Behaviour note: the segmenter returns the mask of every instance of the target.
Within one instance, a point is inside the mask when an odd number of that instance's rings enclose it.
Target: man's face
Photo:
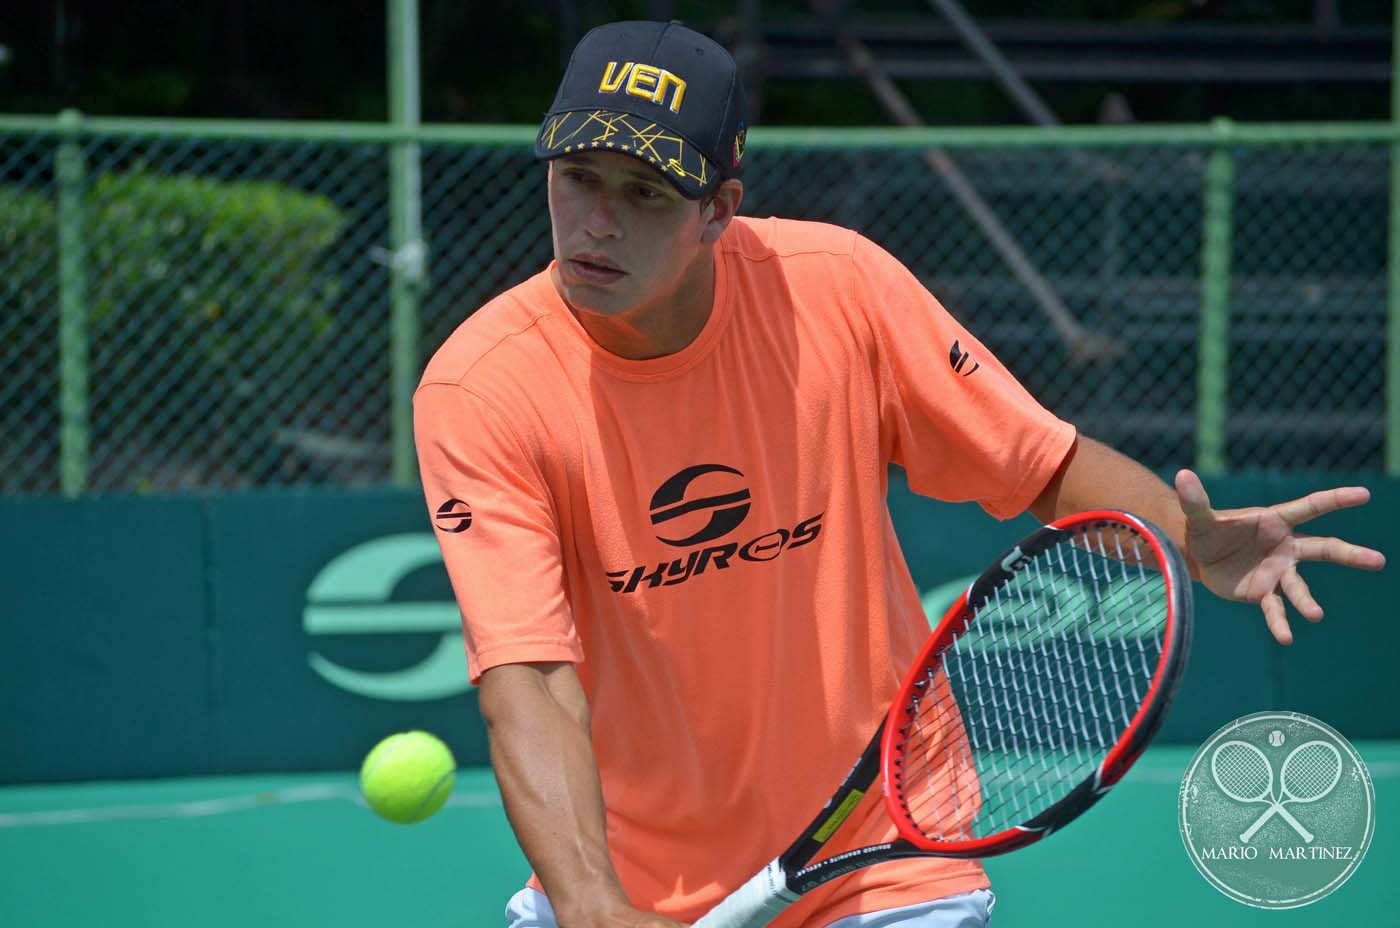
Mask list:
[[[687,271],[701,254],[704,217],[697,201],[686,199],[657,172],[627,154],[592,152],[565,156],[550,162],[548,193],[555,256],[565,299],[576,309],[613,317],[663,304],[675,297]]]

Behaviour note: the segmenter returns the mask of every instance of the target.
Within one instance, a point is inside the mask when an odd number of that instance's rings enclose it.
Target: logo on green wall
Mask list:
[[[436,538],[426,534],[401,534],[377,538],[348,549],[323,567],[308,587],[303,623],[307,635],[381,635],[439,633],[441,637],[432,653],[413,666],[377,673],[344,667],[313,651],[308,657],[311,668],[333,686],[368,698],[393,701],[420,701],[447,698],[467,692],[470,688],[458,607],[454,601],[394,602],[390,598],[397,584],[414,571],[442,562]]]

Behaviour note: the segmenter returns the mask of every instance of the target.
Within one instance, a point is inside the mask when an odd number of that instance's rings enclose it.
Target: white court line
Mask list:
[[[1177,768],[1155,768],[1150,767],[1134,767],[1127,773],[1119,785],[1137,783],[1147,784],[1180,783],[1185,775],[1186,767]],[[1400,762],[1381,762],[1365,764],[1373,780],[1388,780],[1393,778],[1400,779]]]
[[[358,791],[350,787],[327,784],[320,784],[213,799],[172,803],[15,813],[0,813],[0,828],[11,828],[125,821],[197,818],[232,813],[273,806],[332,800],[348,801],[363,807],[367,805]],[[452,793],[445,805],[459,807],[499,807],[502,803],[497,793],[463,793]]]
[[[0,813],[0,829],[125,821],[198,818],[239,812],[272,806],[332,800],[348,801],[363,807],[367,805],[357,789],[327,783],[212,799],[173,803],[14,813]],[[1145,766],[1131,769],[1125,779],[1125,784],[1180,784],[1186,767],[1168,769]],[[445,806],[474,808],[501,807],[501,800],[497,792],[478,793],[460,792],[450,796]],[[1400,761],[1367,764],[1373,780],[1400,778]]]

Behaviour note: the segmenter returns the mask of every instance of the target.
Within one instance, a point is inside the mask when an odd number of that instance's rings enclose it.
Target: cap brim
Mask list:
[[[701,149],[675,130],[634,114],[595,108],[554,113],[545,118],[535,145],[536,158],[549,160],[566,155],[589,152],[612,152],[630,155],[656,170],[684,196],[690,199],[699,199],[721,179],[720,171],[701,153]]]

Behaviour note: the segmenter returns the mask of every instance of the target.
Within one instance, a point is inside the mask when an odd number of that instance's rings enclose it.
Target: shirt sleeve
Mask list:
[[[487,401],[455,383],[428,383],[420,387],[414,398],[414,426],[421,477],[429,514],[461,612],[470,675],[474,684],[485,670],[501,664],[542,661],[582,662],[583,655],[566,594],[557,515],[536,462],[501,415]]]
[[[858,301],[863,304],[875,334],[880,394],[881,439],[891,461],[905,467],[913,490],[945,501],[975,501],[998,520],[1023,513],[1045,487],[1075,441],[1075,428],[1047,411],[984,346],[954,319],[903,264],[869,240],[858,236],[853,254],[858,271]]]

